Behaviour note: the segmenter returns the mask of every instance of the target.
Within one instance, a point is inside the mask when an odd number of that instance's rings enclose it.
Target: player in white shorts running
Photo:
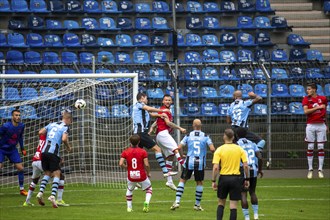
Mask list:
[[[306,90],[307,94],[303,99],[302,103],[304,110],[305,115],[306,113],[307,119],[306,134],[305,141],[307,142],[308,146],[307,154],[308,166],[309,171],[308,172],[307,178],[311,179],[313,175],[313,157],[314,145],[315,141],[317,142],[318,156],[319,165],[318,168],[318,174],[319,178],[324,178],[323,170],[324,158],[325,154],[324,149],[324,145],[327,140],[326,134],[328,130],[329,131],[326,125],[326,114],[327,100],[325,96],[321,96],[317,94],[317,87],[315,83],[309,83]]]

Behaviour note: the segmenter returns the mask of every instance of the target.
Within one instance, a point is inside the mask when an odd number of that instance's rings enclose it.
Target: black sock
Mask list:
[[[237,209],[230,209],[230,220],[237,220]]]
[[[222,220],[223,216],[224,206],[220,205],[218,205],[217,212],[217,220]]]

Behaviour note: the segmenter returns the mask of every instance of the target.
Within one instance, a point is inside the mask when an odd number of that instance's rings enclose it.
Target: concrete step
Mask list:
[[[293,28],[292,33],[298,34],[304,37],[305,36],[330,36],[330,27],[299,27],[297,28]]]
[[[311,46],[310,44],[310,49],[316,49],[322,52],[323,53],[329,53],[330,51],[330,45],[328,44],[312,44]]]
[[[285,17],[288,20],[309,19],[328,19],[329,21],[329,17],[325,15],[323,11],[320,11],[314,10],[312,11],[280,11],[276,12],[276,15]]]
[[[308,19],[300,20],[302,19],[296,20],[291,20],[287,19],[287,21],[289,26],[300,27],[330,27],[330,20],[328,19],[311,19],[313,20]]]
[[[277,3],[271,4],[271,7],[277,11],[309,11],[313,10],[313,3],[309,3],[309,2],[307,3]]]
[[[329,44],[330,46],[330,36],[303,36],[304,40],[309,42],[313,44]]]

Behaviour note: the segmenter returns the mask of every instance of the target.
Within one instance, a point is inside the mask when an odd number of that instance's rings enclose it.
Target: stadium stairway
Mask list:
[[[305,0],[270,0],[272,8],[276,10],[276,15],[285,17],[288,21],[288,25],[293,26],[293,33],[301,35],[308,42],[312,43],[310,47],[312,49],[316,49],[321,51],[325,60],[330,60],[330,15],[326,15],[323,11],[321,1]],[[285,43],[286,39],[278,39],[280,43]]]

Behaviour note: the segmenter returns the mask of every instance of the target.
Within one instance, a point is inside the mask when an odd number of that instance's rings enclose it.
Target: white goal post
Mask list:
[[[61,148],[61,155],[65,161],[62,170],[65,175],[66,183],[89,184],[113,188],[126,188],[126,171],[119,167],[119,161],[122,150],[129,146],[129,138],[132,133],[133,127],[129,108],[136,102],[136,96],[138,92],[138,73],[116,73],[114,74],[0,74],[0,87],[1,93],[0,118],[2,122],[11,120],[11,111],[18,107],[21,112],[21,121],[25,124],[24,145],[28,156],[22,156],[25,172],[25,184],[30,184],[32,171],[31,164],[39,139],[38,131],[50,122],[61,120],[61,111],[68,109],[72,111],[73,118],[69,138],[74,151],[68,154]],[[4,163],[4,169],[0,169],[0,188],[9,187],[18,187],[17,176],[13,166],[7,159]],[[74,104],[77,99],[84,99],[88,105],[83,109],[75,109]]]

